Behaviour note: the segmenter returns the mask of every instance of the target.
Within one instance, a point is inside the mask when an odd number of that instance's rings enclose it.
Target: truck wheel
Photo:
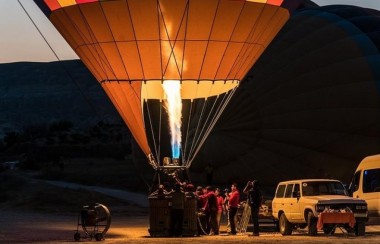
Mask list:
[[[365,229],[366,227],[365,222],[361,221],[357,221],[359,222],[356,222],[355,227],[355,235],[358,236],[364,236],[365,234]]]
[[[284,213],[283,212],[280,216],[279,222],[279,226],[280,232],[282,235],[291,235],[293,227],[292,225],[287,219]]]
[[[308,234],[311,236],[313,236],[317,235],[317,218],[315,218],[312,212],[308,212],[307,218],[308,222]]]

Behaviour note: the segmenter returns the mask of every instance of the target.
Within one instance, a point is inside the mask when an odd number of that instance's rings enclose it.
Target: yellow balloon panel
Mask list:
[[[62,8],[63,7],[64,7],[76,4],[76,1],[74,0],[59,0],[59,2]]]

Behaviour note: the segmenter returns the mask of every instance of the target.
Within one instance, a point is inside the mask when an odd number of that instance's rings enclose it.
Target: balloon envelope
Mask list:
[[[158,0],[34,0],[44,11],[54,25],[100,83],[129,128],[137,142],[148,158],[152,159],[152,147],[157,147],[150,143],[146,132],[147,128],[144,107],[148,100],[162,100],[166,98],[161,84],[166,80],[179,80],[181,85],[181,95],[184,100],[206,99],[230,93],[235,90],[248,71],[257,60],[288,19],[290,15],[289,11],[300,1],[287,0]],[[203,136],[207,136],[209,129],[198,139],[191,139],[200,146],[204,141]],[[222,110],[218,108],[217,113],[209,123],[211,129]],[[199,149],[194,149],[189,155],[189,161]],[[225,102],[229,101],[229,97],[221,99]],[[155,153],[156,161],[158,157],[159,153]]]

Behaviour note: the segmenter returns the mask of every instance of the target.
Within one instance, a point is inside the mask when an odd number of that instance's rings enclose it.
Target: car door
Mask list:
[[[298,183],[294,184],[293,189],[291,196],[291,199],[289,200],[290,204],[290,210],[292,214],[292,220],[295,222],[301,221],[305,218],[303,218],[303,214],[301,210],[299,202],[300,192],[300,185],[301,184]]]
[[[286,184],[279,184],[277,188],[274,200],[272,202],[272,206],[273,216],[277,217],[275,218],[279,217],[278,214],[279,211],[284,210],[284,195],[286,187]]]
[[[292,184],[288,184],[286,188],[284,198],[285,204],[284,209],[285,207],[285,212],[288,219],[288,220],[292,222],[294,220],[295,210],[294,206],[296,203],[296,199],[292,198],[292,194],[294,185],[292,182]]]
[[[353,193],[353,197],[362,199],[366,201],[368,205],[368,213],[369,217],[380,217],[380,191],[379,193],[380,187],[380,183],[378,182],[374,185],[374,180],[380,180],[380,169],[365,169],[367,170],[359,171],[354,176],[356,182],[360,182],[359,187]]]

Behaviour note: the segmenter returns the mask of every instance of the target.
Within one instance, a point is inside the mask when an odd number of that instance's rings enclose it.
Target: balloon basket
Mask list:
[[[155,197],[149,197],[149,212],[150,214],[149,219],[150,223],[149,234],[153,237],[165,237],[170,235],[170,225],[171,197],[167,196],[163,198]],[[187,197],[185,204],[184,212],[183,225],[183,229],[182,236],[197,236],[197,226],[196,203],[196,198]]]

